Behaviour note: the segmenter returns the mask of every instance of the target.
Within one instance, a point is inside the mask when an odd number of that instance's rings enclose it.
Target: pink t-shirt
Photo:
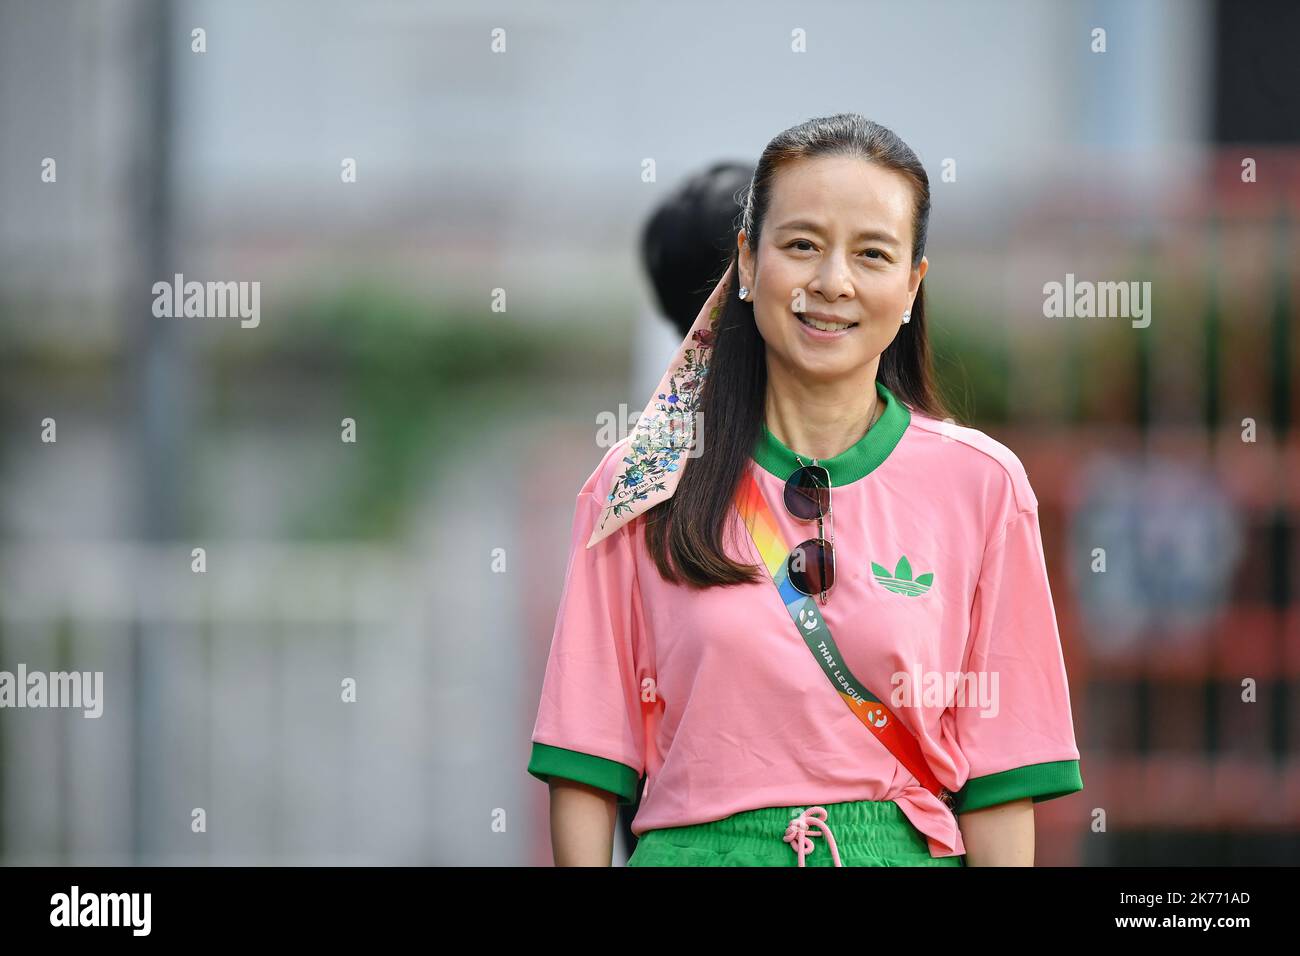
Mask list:
[[[739,515],[732,509],[723,543],[730,558],[759,566],[759,582],[700,590],[663,581],[646,547],[642,515],[589,549],[585,548],[629,438],[611,447],[578,494],[565,580],[533,734],[529,772],[539,779],[560,776],[607,789],[631,803],[642,775],[648,775],[633,832],[710,822],[753,808],[894,799],[938,858],[965,853],[953,812],[921,785],[846,707],[795,628]],[[838,580],[821,612],[849,669],[915,733],[933,773],[956,796],[959,813],[1030,796],[1039,802],[1083,789],[1064,664],[1042,547],[1035,497],[1021,462],[1008,448],[976,429],[947,424],[911,410],[878,383],[886,411],[861,440],[839,456],[818,462],[830,470]],[[788,543],[816,536],[816,523],[798,521],[784,506],[784,481],[797,465],[794,454],[766,430],[748,464]]]

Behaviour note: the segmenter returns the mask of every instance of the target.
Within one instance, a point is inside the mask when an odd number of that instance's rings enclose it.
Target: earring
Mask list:
[[[745,300],[749,293],[748,287],[742,285],[739,289],[739,297],[741,300]]]
[[[910,310],[903,312],[902,323],[906,324],[910,322]]]

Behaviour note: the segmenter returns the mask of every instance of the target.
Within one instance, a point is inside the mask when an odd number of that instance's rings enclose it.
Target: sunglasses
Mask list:
[[[816,520],[818,525],[817,537],[806,540],[794,548],[787,560],[787,571],[790,582],[800,592],[809,596],[820,595],[823,606],[827,603],[828,594],[835,584],[835,563],[833,521],[829,540],[823,536],[823,519],[832,517],[830,475],[826,468],[817,464],[806,464],[797,456],[800,466],[787,480],[784,491],[784,502],[790,514],[801,521]]]

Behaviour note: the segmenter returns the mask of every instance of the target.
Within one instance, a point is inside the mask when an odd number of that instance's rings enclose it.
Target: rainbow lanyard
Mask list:
[[[952,795],[941,785],[928,766],[916,737],[850,670],[841,655],[814,598],[797,590],[789,580],[788,559],[792,549],[783,538],[772,512],[751,471],[747,469],[740,483],[734,502],[778,590],[781,600],[805,643],[841,698],[859,720],[916,778],[925,789],[933,793],[952,809]]]

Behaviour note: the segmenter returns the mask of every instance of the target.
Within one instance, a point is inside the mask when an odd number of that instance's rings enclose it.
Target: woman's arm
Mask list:
[[[1034,814],[1032,798],[1024,798],[960,814],[958,821],[966,851],[966,866],[1033,866],[1035,843]]]
[[[553,853],[556,866],[611,866],[618,797],[614,793],[564,778],[552,777],[550,781],[550,822]]]

